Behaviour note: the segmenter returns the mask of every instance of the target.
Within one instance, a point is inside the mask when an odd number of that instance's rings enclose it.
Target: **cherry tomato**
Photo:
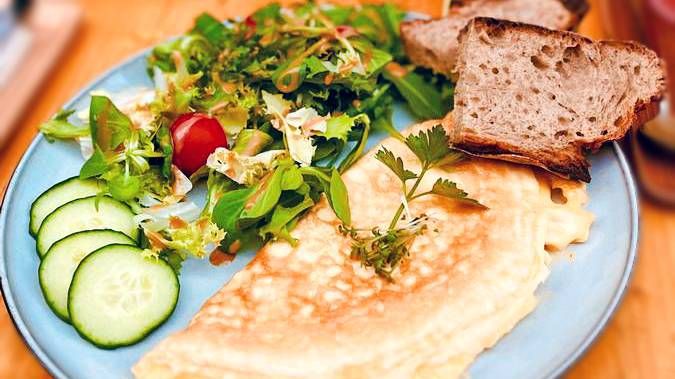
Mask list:
[[[256,21],[250,16],[248,16],[245,20],[244,24],[245,24],[247,28],[245,34],[245,39],[249,39],[255,34],[257,25]]]
[[[184,173],[189,176],[205,165],[208,157],[217,147],[228,147],[228,143],[226,135],[220,124],[216,119],[203,114],[195,113],[188,113],[180,116],[174,121],[170,128],[174,148],[173,157],[173,163]]]
[[[255,28],[257,25],[256,21],[254,20],[252,16],[249,16],[245,18],[245,22],[244,22],[247,27],[251,28]]]

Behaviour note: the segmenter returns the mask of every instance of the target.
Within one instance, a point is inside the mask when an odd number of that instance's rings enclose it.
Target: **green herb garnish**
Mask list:
[[[432,168],[454,164],[464,159],[462,154],[450,148],[448,136],[439,124],[429,130],[421,132],[417,135],[411,134],[403,141],[419,160],[421,164],[420,172],[416,173],[405,168],[403,160],[385,147],[381,148],[374,157],[384,164],[398,177],[401,182],[404,200],[398,208],[387,229],[383,230],[378,227],[367,229],[357,229],[347,224],[340,225],[340,232],[353,240],[352,244],[351,257],[360,260],[365,267],[372,267],[377,274],[388,280],[392,281],[392,274],[410,254],[409,248],[415,238],[426,230],[428,217],[424,215],[417,216],[403,224],[399,224],[408,203],[427,195],[437,195],[464,202],[478,207],[486,208],[477,201],[471,198],[453,182],[446,179],[439,178],[429,191],[417,193],[418,188],[425,174]],[[413,185],[409,188],[406,182],[414,180]]]

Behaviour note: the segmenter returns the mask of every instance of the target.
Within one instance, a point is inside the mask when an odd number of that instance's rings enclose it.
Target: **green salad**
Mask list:
[[[269,5],[243,20],[222,21],[208,14],[199,15],[189,33],[153,48],[147,59],[147,72],[156,85],[150,100],[125,106],[114,102],[115,97],[102,94],[92,95],[88,113],[81,117],[85,122],[76,122],[73,110],[64,110],[40,127],[47,139],[78,139],[87,158],[78,177],[100,183],[99,197],[105,195],[130,206],[141,229],[143,253],[166,260],[176,271],[187,256],[204,257],[215,251],[233,255],[245,245],[279,239],[295,243],[290,233],[300,217],[325,195],[339,220],[350,226],[348,194],[340,175],[362,155],[369,135],[378,130],[402,138],[392,126],[393,102],[404,101],[419,119],[441,118],[452,104],[453,83],[407,63],[398,35],[404,13],[392,5],[320,6],[312,3],[293,8]],[[186,196],[200,179],[207,183],[207,197],[204,206],[198,206]]]

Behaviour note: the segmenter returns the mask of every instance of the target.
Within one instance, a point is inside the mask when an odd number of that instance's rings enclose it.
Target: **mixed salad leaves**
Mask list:
[[[269,5],[245,19],[222,22],[208,14],[200,15],[189,33],[154,48],[147,60],[148,73],[156,84],[152,101],[122,108],[105,95],[92,96],[85,123],[71,122],[74,110],[64,110],[40,127],[47,139],[78,139],[87,158],[80,171],[80,179],[95,178],[106,183],[102,194],[130,204],[143,231],[145,253],[166,260],[177,270],[187,256],[203,257],[214,251],[233,255],[245,244],[281,239],[295,243],[290,233],[301,215],[325,195],[338,218],[346,225],[350,225],[348,194],[340,175],[361,156],[370,134],[377,129],[402,138],[392,126],[393,103],[403,99],[420,119],[441,118],[452,104],[452,82],[408,64],[397,34],[404,14],[392,5],[321,6],[311,3],[293,8],[282,8],[277,4]],[[208,195],[204,207],[199,207],[186,196],[199,179],[206,179]]]

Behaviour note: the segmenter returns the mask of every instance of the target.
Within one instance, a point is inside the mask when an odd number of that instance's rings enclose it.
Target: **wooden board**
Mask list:
[[[11,134],[19,119],[30,104],[33,97],[43,82],[47,79],[48,75],[71,40],[80,20],[81,8],[73,3],[57,1],[37,1],[29,10],[25,17],[23,25],[29,34],[30,40],[27,53],[20,58],[19,66],[15,68],[9,73],[7,83],[0,88],[0,104],[3,104],[3,115],[0,119],[0,146],[11,139]]]
[[[221,17],[234,14],[243,15],[263,4],[266,0],[205,0],[198,3],[176,0],[156,0],[152,1],[124,0],[113,1],[81,0],[84,10],[83,24],[71,48],[33,102],[31,110],[24,115],[13,139],[0,154],[0,188],[5,188],[15,166],[36,132],[37,124],[46,119],[83,86],[103,71],[138,50],[190,28],[193,17],[205,9]],[[599,340],[570,372],[568,376],[574,379],[603,378],[642,378],[657,379],[675,378],[675,277],[675,210],[667,210],[643,199],[641,213],[642,221],[640,255],[631,287],[619,311]],[[47,374],[26,348],[2,306],[0,310],[0,378],[48,378]],[[602,26],[594,7],[581,28],[582,33],[598,38],[603,36]],[[418,0],[407,4],[427,7],[428,3]]]

